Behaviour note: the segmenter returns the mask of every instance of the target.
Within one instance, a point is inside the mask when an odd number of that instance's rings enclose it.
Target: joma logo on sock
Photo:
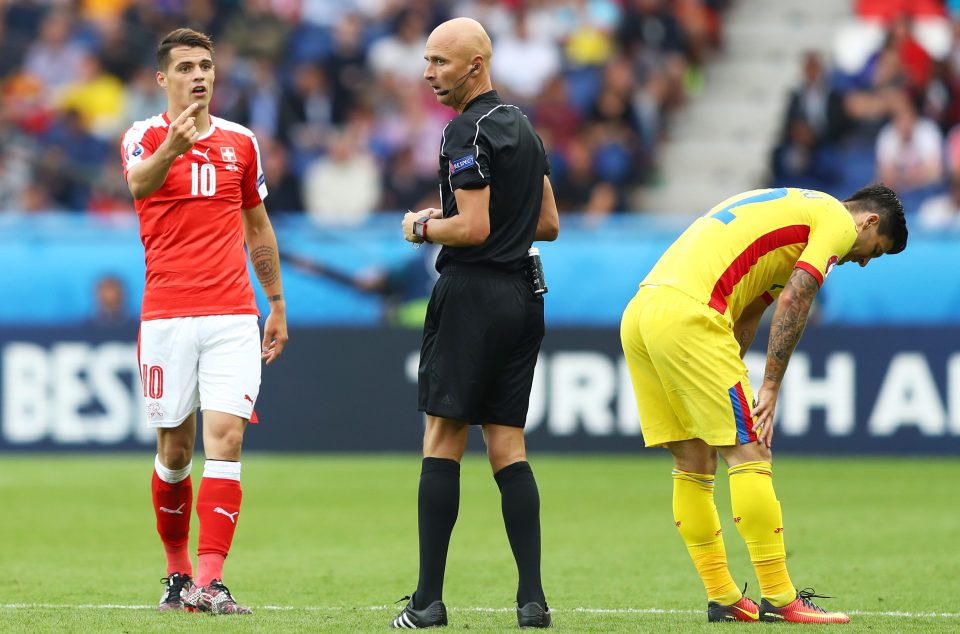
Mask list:
[[[740,517],[734,517],[733,519],[735,523],[739,523],[740,522],[742,518]]]
[[[773,532],[776,534],[779,534],[783,532],[784,530],[784,528],[782,527],[775,528]]]

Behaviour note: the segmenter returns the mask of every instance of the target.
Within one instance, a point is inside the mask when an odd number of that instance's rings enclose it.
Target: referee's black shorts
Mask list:
[[[447,265],[435,286],[427,308],[419,367],[419,410],[431,415],[463,421],[472,424],[497,424],[521,428],[525,426],[534,371],[544,331],[543,298],[533,294],[531,284],[522,273],[508,273],[492,269],[451,263]]]

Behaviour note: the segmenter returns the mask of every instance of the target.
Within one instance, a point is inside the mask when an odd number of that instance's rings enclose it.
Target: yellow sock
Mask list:
[[[795,599],[796,591],[787,571],[781,508],[772,485],[772,468],[770,463],[765,461],[754,461],[740,464],[729,469],[732,508],[735,524],[746,543],[759,583],[762,596],[776,607],[782,607]]]
[[[742,595],[729,573],[719,518],[714,500],[714,476],[709,474],[698,474],[673,470],[673,508],[675,522],[706,590],[708,600],[727,605],[735,603]]]

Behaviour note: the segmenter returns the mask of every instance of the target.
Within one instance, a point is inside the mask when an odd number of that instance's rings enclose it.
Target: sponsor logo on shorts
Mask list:
[[[248,401],[253,405],[254,403],[253,399],[247,394],[244,394],[244,399]]]

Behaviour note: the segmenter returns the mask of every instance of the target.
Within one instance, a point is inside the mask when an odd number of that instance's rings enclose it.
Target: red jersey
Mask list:
[[[143,200],[135,200],[146,263],[146,279],[141,316],[141,320],[221,314],[259,314],[248,272],[241,210],[257,207],[267,195],[258,146],[254,135],[248,128],[210,115],[210,128],[189,151],[175,159],[162,186]],[[165,141],[170,120],[165,113],[133,124],[124,136],[121,149],[125,179],[131,168],[151,155]]]

